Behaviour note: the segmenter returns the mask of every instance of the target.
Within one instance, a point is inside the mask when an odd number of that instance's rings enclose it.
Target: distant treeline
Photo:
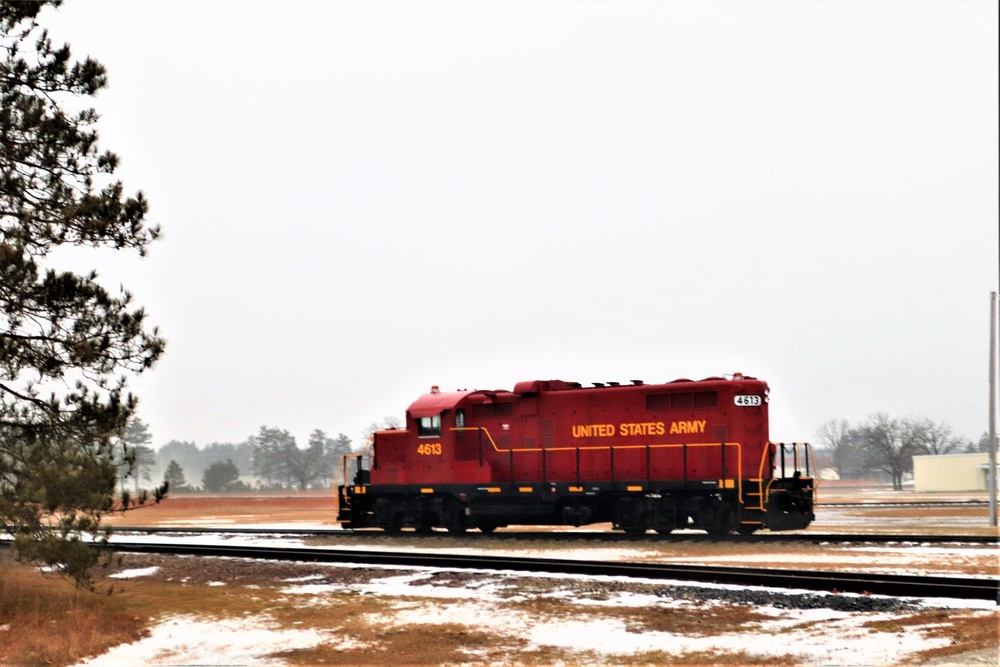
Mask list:
[[[293,489],[330,488],[336,477],[341,456],[352,451],[352,440],[342,433],[334,439],[319,429],[313,431],[304,447],[300,447],[294,436],[286,430],[264,426],[254,435],[239,443],[212,443],[200,448],[195,442],[172,440],[155,450],[148,445],[152,439],[145,424],[138,418],[130,423],[123,440],[135,457],[134,470],[126,482],[123,469],[122,485],[169,481],[171,492],[201,491],[222,492],[269,489]]]
[[[821,425],[817,430],[820,460],[818,465],[832,467],[841,479],[853,479],[871,477],[873,473],[879,473],[890,479],[895,489],[901,489],[905,475],[913,472],[913,456],[984,452],[988,451],[988,436],[985,432],[975,443],[953,435],[951,428],[945,423],[939,423],[923,417],[894,418],[881,411],[871,415],[864,423],[852,427],[847,420],[833,419]]]

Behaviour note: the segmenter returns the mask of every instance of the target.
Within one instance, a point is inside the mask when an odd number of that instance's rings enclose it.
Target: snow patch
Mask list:
[[[251,667],[286,664],[281,660],[271,657],[276,653],[289,650],[310,648],[321,642],[328,643],[336,639],[330,635],[312,630],[273,630],[261,621],[236,620],[208,621],[191,616],[178,616],[167,619],[151,629],[151,636],[134,643],[121,645],[102,655],[77,664],[98,667],[119,667],[123,665],[171,665],[244,666]]]
[[[131,579],[139,577],[149,576],[155,573],[160,569],[156,566],[124,570],[115,574],[109,575],[109,578],[116,579]]]

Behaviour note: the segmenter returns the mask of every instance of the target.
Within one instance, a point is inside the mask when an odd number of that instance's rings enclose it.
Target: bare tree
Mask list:
[[[894,490],[902,490],[903,474],[912,471],[912,458],[914,454],[919,454],[921,450],[912,425],[902,420],[891,418],[886,413],[878,412],[869,417],[868,421],[858,429],[862,437],[863,457],[866,465],[873,469],[887,473],[891,477]]]
[[[957,450],[961,444],[961,439],[952,435],[951,427],[945,423],[936,423],[927,418],[906,419],[904,423],[909,430],[911,437],[918,443],[921,453],[933,455],[943,455]]]
[[[375,433],[382,430],[397,429],[401,428],[403,425],[402,421],[396,416],[390,415],[385,417],[380,421],[373,421],[363,432],[362,437],[357,446],[356,451],[368,457],[365,462],[367,466],[371,466],[372,462],[370,458],[372,454],[369,444],[373,442]]]
[[[402,421],[397,417],[393,415],[383,417],[382,421],[373,421],[363,432],[358,451],[363,451],[372,440],[375,433],[382,430],[397,429],[402,427]]]
[[[855,452],[854,443],[851,437],[851,431],[848,421],[843,419],[832,419],[819,426],[816,433],[819,443],[832,454],[834,467],[838,475],[843,478],[850,465],[850,460]]]

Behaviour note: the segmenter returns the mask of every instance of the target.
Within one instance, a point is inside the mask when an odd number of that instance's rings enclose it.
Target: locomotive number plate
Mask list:
[[[442,455],[443,452],[441,443],[428,443],[419,445],[416,452],[420,455],[431,456],[437,456]]]
[[[758,395],[736,395],[734,398],[735,405],[743,407],[762,406],[762,398]]]

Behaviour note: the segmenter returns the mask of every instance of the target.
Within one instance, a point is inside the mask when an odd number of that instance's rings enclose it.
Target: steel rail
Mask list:
[[[474,531],[456,535],[445,531],[422,533],[407,531],[392,535],[377,529],[348,530],[315,528],[301,529],[288,528],[220,527],[114,527],[114,534],[163,534],[284,535],[300,537],[326,537],[350,540],[358,540],[366,538],[410,540],[424,538],[429,539],[471,541],[529,541],[548,540],[557,541],[642,542],[663,543],[694,541],[748,543],[793,542],[952,543],[985,544],[1000,544],[1000,535],[937,535],[889,534],[786,533],[751,535],[712,536],[702,533],[674,533],[667,535],[649,533],[637,536],[608,531],[502,531],[485,534]]]
[[[754,568],[576,560],[485,555],[463,555],[432,553],[400,553],[392,552],[280,547],[115,543],[115,551],[123,552],[264,559],[269,560],[344,563],[405,567],[422,567],[530,572],[657,579],[744,586],[756,586],[907,597],[934,597],[987,600],[1000,604],[1000,579],[990,578],[927,576]]]

